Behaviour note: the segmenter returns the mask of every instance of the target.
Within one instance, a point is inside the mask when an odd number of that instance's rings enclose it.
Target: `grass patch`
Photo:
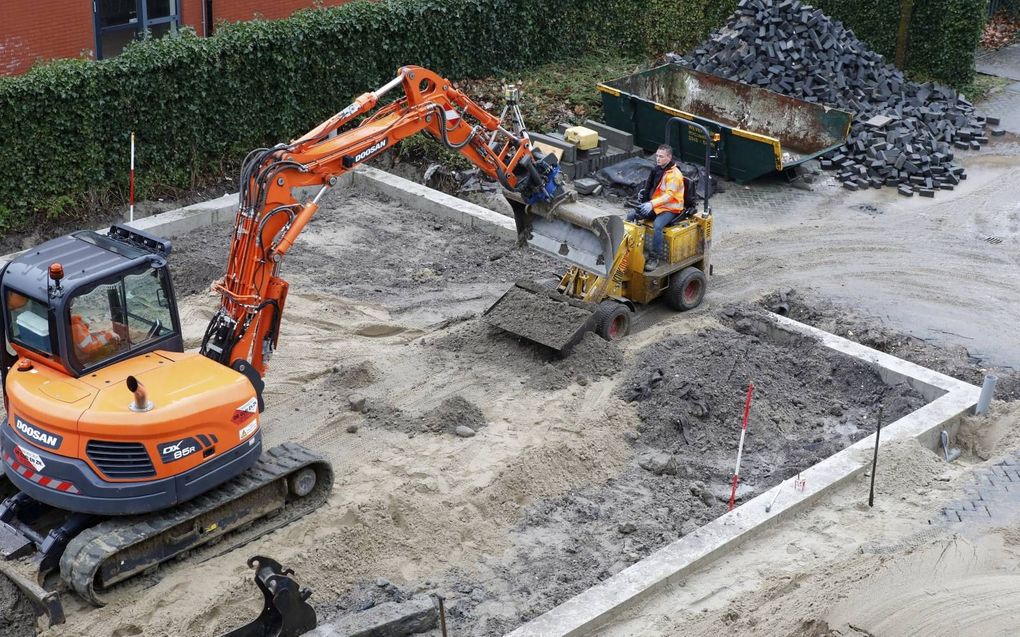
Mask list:
[[[589,118],[597,120],[602,118],[601,94],[596,90],[597,83],[631,74],[642,68],[641,60],[627,57],[592,56],[564,62],[551,63],[522,72],[509,72],[503,75],[455,82],[456,86],[485,109],[498,115],[504,106],[503,87],[507,84],[514,84],[520,89],[520,107],[528,129],[537,132],[553,132],[559,123],[578,124]],[[470,163],[455,151],[451,151],[427,135],[419,135],[403,141],[398,152],[400,159],[419,162],[440,162],[457,169],[470,167]]]
[[[985,99],[992,94],[1001,90],[1013,82],[1012,80],[995,76],[975,73],[975,77],[971,82],[960,89],[960,93],[966,96],[971,102],[976,103]]]

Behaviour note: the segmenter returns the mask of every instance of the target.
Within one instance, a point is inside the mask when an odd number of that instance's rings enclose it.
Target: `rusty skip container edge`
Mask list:
[[[671,63],[621,78],[599,84],[606,125],[633,133],[635,144],[650,152],[663,143],[668,119],[676,117],[699,123],[721,136],[712,165],[712,171],[728,179],[745,182],[776,171],[782,171],[819,156],[844,144],[853,118],[849,112],[786,96],[758,87],[730,80]],[[704,155],[705,136],[693,127],[673,126],[669,142],[679,158],[701,165]]]

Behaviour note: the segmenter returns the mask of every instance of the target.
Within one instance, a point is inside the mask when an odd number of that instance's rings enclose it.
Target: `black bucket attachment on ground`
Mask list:
[[[307,602],[312,592],[308,589],[302,587],[291,577],[293,570],[283,568],[277,561],[261,556],[254,556],[248,560],[248,565],[256,568],[255,581],[265,598],[264,606],[260,616],[247,625],[225,634],[221,637],[297,637],[316,628],[317,622],[315,611]]]
[[[490,324],[528,340],[539,343],[563,353],[580,341],[584,334],[594,328],[597,305],[577,300],[529,280],[520,280],[483,314],[483,319]]]

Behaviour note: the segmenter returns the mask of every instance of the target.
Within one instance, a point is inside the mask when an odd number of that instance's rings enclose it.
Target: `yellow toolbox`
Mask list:
[[[572,143],[580,150],[590,150],[599,146],[599,136],[597,132],[591,129],[581,126],[573,126],[565,130],[564,135],[565,140]]]

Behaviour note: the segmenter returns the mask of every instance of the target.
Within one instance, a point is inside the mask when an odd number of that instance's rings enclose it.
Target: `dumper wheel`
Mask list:
[[[679,311],[686,311],[696,308],[703,300],[707,284],[705,274],[700,270],[694,267],[689,267],[673,274],[670,278],[670,284],[664,295],[666,303],[673,309]]]
[[[631,310],[624,304],[610,300],[600,302],[596,311],[595,324],[596,333],[607,341],[615,341],[624,337],[629,333],[632,315]]]

